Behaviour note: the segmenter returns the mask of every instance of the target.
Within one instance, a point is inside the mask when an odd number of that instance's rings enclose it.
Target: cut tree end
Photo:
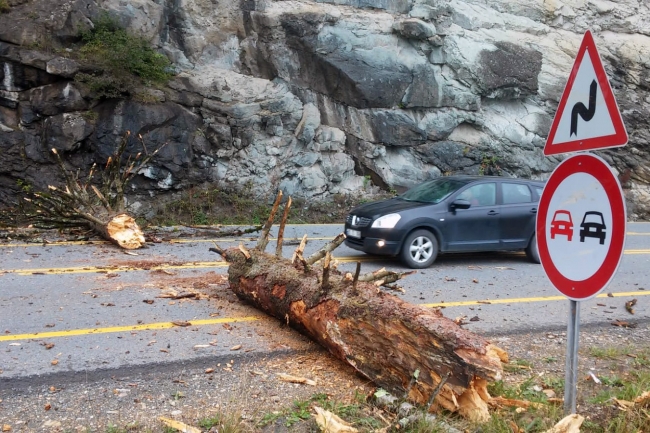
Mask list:
[[[107,235],[109,239],[124,249],[137,249],[143,246],[145,242],[144,235],[133,217],[127,214],[120,214],[110,219],[106,226]]]

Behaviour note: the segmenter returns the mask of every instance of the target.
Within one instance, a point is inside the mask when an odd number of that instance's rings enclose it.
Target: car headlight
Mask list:
[[[397,223],[401,217],[399,214],[389,214],[379,218],[372,223],[372,228],[380,228],[389,229],[394,228]]]

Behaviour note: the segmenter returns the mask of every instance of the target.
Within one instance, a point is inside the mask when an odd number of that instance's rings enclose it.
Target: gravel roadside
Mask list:
[[[155,365],[135,370],[108,371],[84,377],[60,375],[22,380],[0,381],[0,426],[10,427],[10,432],[165,431],[159,417],[169,417],[195,426],[202,419],[223,413],[235,414],[253,431],[262,430],[255,425],[264,415],[291,406],[294,401],[303,401],[318,393],[324,393],[337,402],[353,402],[358,395],[367,395],[373,391],[373,384],[356,374],[352,368],[335,359],[318,346],[297,336],[292,348],[269,355],[256,355],[233,359],[204,359],[189,365]],[[597,385],[589,380],[591,371],[597,377],[632,368],[638,353],[650,353],[650,328],[644,323],[632,328],[604,325],[582,330],[580,340],[579,400],[582,388],[592,392]],[[566,343],[566,332],[536,332],[532,333],[490,336],[493,342],[506,350],[515,366],[526,366],[525,371],[506,370],[504,382],[517,383],[535,376],[563,378]],[[282,373],[315,381],[315,385],[291,383],[281,379]],[[617,348],[610,357],[596,355],[595,349],[601,350]]]

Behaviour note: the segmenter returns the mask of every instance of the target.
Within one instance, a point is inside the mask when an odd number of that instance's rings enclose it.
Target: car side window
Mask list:
[[[537,194],[538,199],[541,198],[543,190],[543,188],[539,187],[535,187],[535,190]]]
[[[532,195],[530,190],[528,186],[524,184],[506,183],[502,184],[503,199],[503,203],[507,204],[528,203],[532,201]]]
[[[472,206],[491,206],[496,204],[496,183],[486,183],[472,186],[461,193],[456,199],[461,199],[468,200]]]

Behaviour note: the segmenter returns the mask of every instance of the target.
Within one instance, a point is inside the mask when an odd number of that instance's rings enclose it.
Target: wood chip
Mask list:
[[[240,345],[236,345],[230,348],[231,352],[232,351],[240,350],[242,347],[241,343]]]
[[[353,433],[358,432],[358,430],[334,414],[317,406],[313,408],[316,412],[314,416],[316,421],[320,428],[321,432],[326,433]]]
[[[163,417],[158,418],[163,422],[166,426],[179,431],[183,433],[202,433],[202,430],[198,428],[189,425],[175,420]]]
[[[510,399],[498,396],[499,397],[493,397],[488,400],[488,404],[497,407],[515,407],[522,408],[526,409],[530,407],[539,407],[544,406],[540,403],[532,402],[524,400]]]
[[[315,386],[316,382],[310,379],[290,375],[283,373],[278,373],[277,375],[279,379],[283,380],[282,381],[294,383],[312,385],[310,386]]]
[[[634,402],[629,401],[615,398],[613,398],[613,400],[618,406],[620,410],[626,411],[634,407]]]
[[[636,328],[637,326],[637,324],[635,323],[631,323],[626,321],[618,320],[618,319],[610,323],[612,324],[610,325],[615,326],[629,328]]]
[[[552,398],[556,398],[556,392],[552,389],[545,389],[542,391],[547,397],[547,398],[551,399]]]
[[[639,406],[646,407],[650,404],[650,391],[645,391],[639,396],[635,398],[634,403]]]
[[[584,417],[580,415],[576,414],[572,414],[567,416],[558,422],[555,426],[550,429],[545,431],[544,433],[580,433],[580,427],[584,421]]]
[[[177,300],[182,299],[186,299],[190,298],[197,299],[201,299],[202,297],[207,298],[207,295],[201,295],[200,293],[194,292],[185,292],[179,293],[173,292],[169,292],[161,295],[157,296],[157,298],[164,298]]]
[[[191,326],[191,322],[185,321],[172,321],[171,323],[176,326],[182,327],[186,327]]]
[[[633,308],[636,304],[637,303],[637,299],[633,299],[631,300],[626,302],[625,305],[626,310],[631,314],[634,314],[634,310]]]

